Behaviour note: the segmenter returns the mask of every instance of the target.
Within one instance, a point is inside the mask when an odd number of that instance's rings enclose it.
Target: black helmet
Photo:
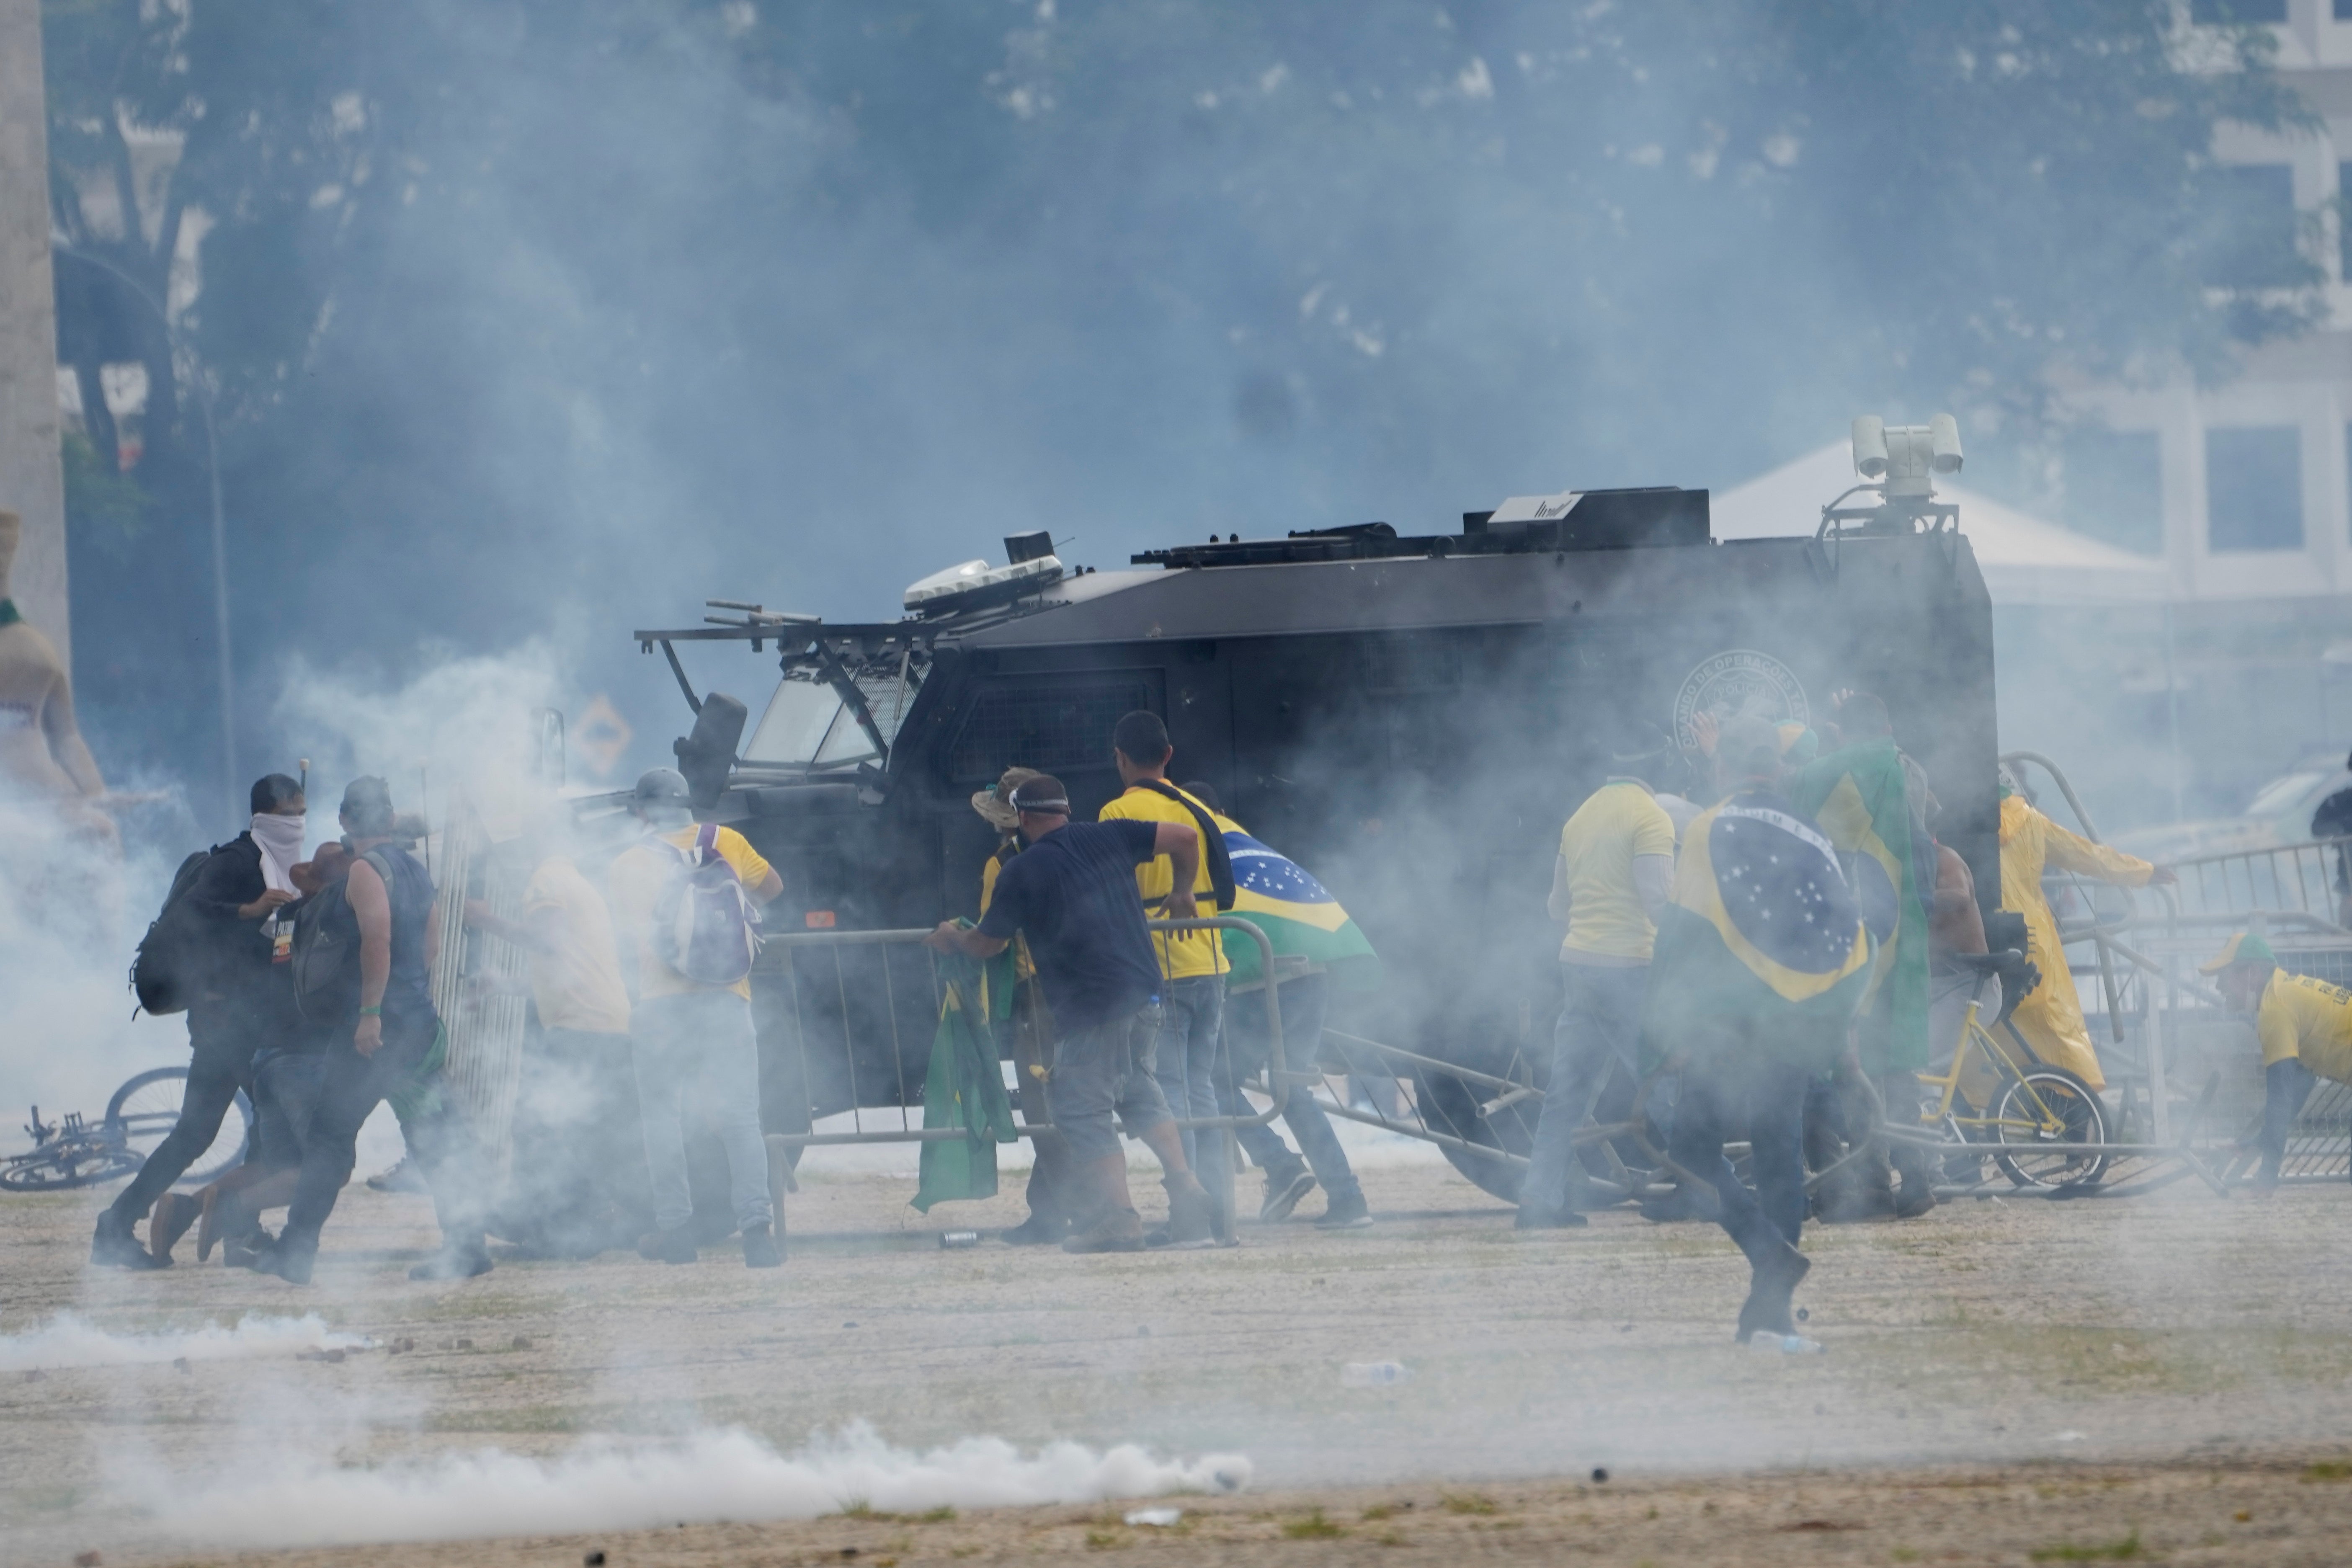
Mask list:
[[[646,771],[638,780],[634,790],[634,804],[640,807],[651,805],[670,805],[691,810],[691,801],[688,784],[681,773],[674,769],[663,767]]]

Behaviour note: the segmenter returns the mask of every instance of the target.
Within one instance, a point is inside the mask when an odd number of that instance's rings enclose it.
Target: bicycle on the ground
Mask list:
[[[35,1105],[25,1131],[35,1141],[32,1150],[0,1161],[0,1191],[37,1193],[88,1186],[135,1173],[177,1121],[188,1071],[184,1066],[152,1069],[133,1076],[114,1091],[101,1118],[94,1124],[79,1112],[64,1114],[58,1122],[45,1122]],[[254,1113],[247,1096],[240,1091],[213,1142],[180,1178],[179,1185],[202,1185],[240,1163],[250,1139]]]
[[[1959,956],[1979,976],[1978,993],[1968,1005],[1948,1074],[1916,1073],[1920,1083],[1941,1092],[1919,1112],[1922,1126],[1957,1146],[1947,1158],[1947,1172],[1958,1161],[1979,1173],[1983,1155],[1990,1152],[2001,1173],[2018,1187],[2083,1189],[2098,1184],[2113,1159],[2095,1147],[2108,1142],[2104,1108],[2095,1091],[2072,1072],[2041,1062],[2004,1018],[1995,1022],[2011,1036],[2005,1042],[1979,1020],[1982,980],[2020,961],[2014,952]]]

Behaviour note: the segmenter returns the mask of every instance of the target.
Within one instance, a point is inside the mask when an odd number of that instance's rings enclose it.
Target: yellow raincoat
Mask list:
[[[2055,918],[2042,892],[2042,880],[2046,866],[2130,888],[2147,885],[2155,869],[2150,863],[2081,837],[2053,822],[2020,796],[2010,795],[2000,802],[2001,907],[2024,915],[2028,932],[2028,954],[2042,978],[2014,1010],[2013,1023],[2036,1055],[2045,1063],[2074,1073],[2095,1089],[2104,1088],[2104,1079],[2060,940]]]

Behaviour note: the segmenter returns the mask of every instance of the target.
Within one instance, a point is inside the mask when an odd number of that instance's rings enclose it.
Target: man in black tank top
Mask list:
[[[332,1030],[318,1103],[304,1141],[300,1173],[283,1233],[255,1266],[297,1283],[309,1282],[321,1229],[354,1167],[358,1132],[378,1104],[388,1098],[425,1102],[402,1115],[403,1131],[434,1189],[445,1248],[439,1258],[412,1272],[415,1278],[449,1278],[486,1273],[490,1267],[479,1222],[458,1219],[457,1210],[471,1211],[478,1196],[461,1161],[467,1129],[448,1107],[429,1060],[442,1046],[441,1024],[431,999],[429,975],[437,947],[434,887],[425,868],[394,837],[394,815],[388,786],[382,778],[362,777],[346,790],[340,815],[353,856],[345,894],[360,932],[359,984],[350,1027]]]

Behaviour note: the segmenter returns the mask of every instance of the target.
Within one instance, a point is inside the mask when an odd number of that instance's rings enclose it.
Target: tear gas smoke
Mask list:
[[[1101,1451],[1062,1441],[1026,1455],[998,1437],[972,1437],[920,1454],[891,1446],[861,1422],[787,1456],[740,1429],[701,1433],[680,1441],[653,1444],[597,1440],[551,1460],[490,1448],[363,1469],[339,1468],[320,1457],[292,1460],[257,1483],[234,1474],[207,1486],[173,1488],[157,1511],[173,1533],[226,1545],[287,1546],[647,1528],[679,1521],[814,1517],[859,1504],[887,1511],[1087,1501],[1242,1489],[1250,1479],[1250,1461],[1239,1455],[1211,1455],[1189,1461],[1159,1459],[1132,1444]]]
[[[308,1350],[362,1348],[369,1342],[365,1337],[332,1330],[316,1312],[295,1318],[247,1314],[231,1327],[214,1322],[194,1330],[125,1334],[111,1332],[71,1312],[63,1312],[36,1329],[0,1337],[0,1372],[165,1363],[176,1361],[215,1361],[254,1359]]]

